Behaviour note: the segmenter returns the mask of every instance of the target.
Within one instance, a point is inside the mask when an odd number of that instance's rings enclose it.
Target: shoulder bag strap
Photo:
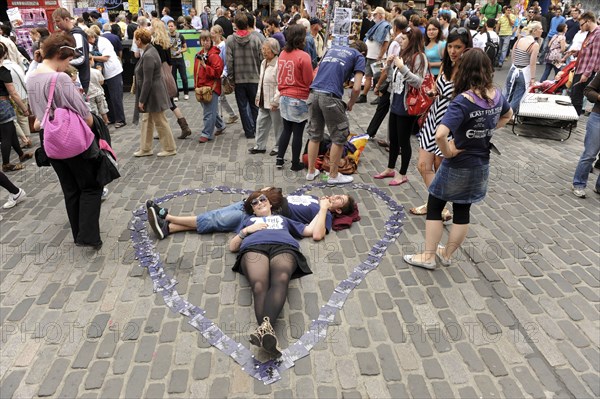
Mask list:
[[[41,127],[43,127],[48,119],[49,113],[53,99],[57,78],[60,72],[56,72],[52,78],[49,91],[47,107],[43,118],[41,123]]]

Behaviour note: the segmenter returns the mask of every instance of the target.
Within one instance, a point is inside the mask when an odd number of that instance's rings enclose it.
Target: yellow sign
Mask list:
[[[139,10],[139,0],[130,0],[129,3],[129,12],[132,14],[137,14]]]

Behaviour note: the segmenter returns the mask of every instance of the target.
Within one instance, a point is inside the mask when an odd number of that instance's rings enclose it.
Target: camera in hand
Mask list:
[[[196,56],[196,58],[206,63],[208,58],[208,54],[206,53],[198,53]]]

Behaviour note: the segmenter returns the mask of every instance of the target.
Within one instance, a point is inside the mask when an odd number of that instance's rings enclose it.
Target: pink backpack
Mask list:
[[[56,73],[52,78],[46,111],[43,118],[41,125],[44,130],[43,137],[44,141],[43,146],[48,157],[52,159],[65,159],[74,157],[84,152],[92,143],[94,139],[94,135],[90,128],[79,114],[67,108],[57,108],[53,110],[53,116],[49,117],[57,78],[60,73]]]

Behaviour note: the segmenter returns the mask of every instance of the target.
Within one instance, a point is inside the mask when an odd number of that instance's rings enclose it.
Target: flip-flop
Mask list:
[[[426,215],[427,213],[427,204],[423,204],[425,205],[417,206],[419,207],[410,208],[410,213],[414,215]]]

